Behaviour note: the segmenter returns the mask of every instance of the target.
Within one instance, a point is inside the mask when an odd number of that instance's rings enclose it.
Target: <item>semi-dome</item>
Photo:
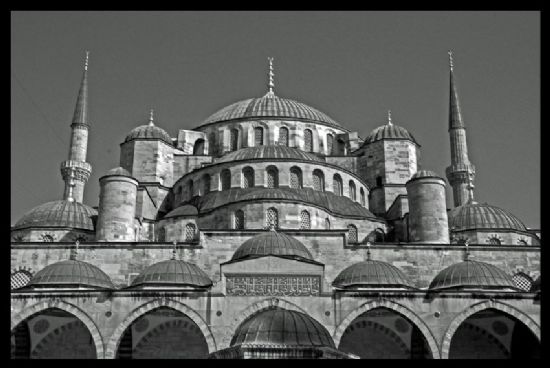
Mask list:
[[[34,227],[44,227],[71,228],[85,230],[94,230],[93,218],[97,216],[96,210],[82,203],[76,201],[58,200],[39,205],[23,215],[21,219],[14,225],[13,230]]]
[[[262,311],[254,315],[242,323],[238,328],[230,344],[231,347],[238,345],[253,345],[266,347],[311,346],[323,346],[331,348],[335,348],[334,343],[329,333],[324,326],[311,317],[301,312],[279,308],[274,308]]]
[[[463,288],[474,289],[509,289],[518,290],[512,278],[502,270],[497,267],[490,264],[478,261],[466,260],[452,265],[443,270],[434,278],[429,287],[430,290],[463,289]]]
[[[114,289],[115,287],[107,274],[97,267],[89,263],[73,259],[69,259],[51,264],[36,273],[25,287],[44,288],[55,288],[82,287],[104,289]]]
[[[286,234],[274,231],[266,231],[266,232],[251,238],[244,242],[233,254],[232,261],[236,260],[240,260],[253,257],[257,257],[271,255],[302,259],[313,261],[313,257],[306,247],[298,240]]]
[[[273,145],[271,146],[261,146],[239,149],[239,150],[228,153],[216,161],[216,163],[245,160],[264,159],[309,161],[320,162],[325,162],[325,160],[314,154],[305,152],[297,148],[293,148],[285,146],[279,146]]]
[[[471,201],[463,205],[457,207],[450,211],[448,216],[449,220],[449,228],[453,231],[472,230],[476,229],[501,230],[514,230],[526,232],[527,230],[524,224],[516,217],[510,213],[498,207],[490,205],[486,203],[480,203]]]
[[[174,145],[170,136],[166,131],[159,127],[154,125],[151,120],[148,124],[142,125],[135,128],[127,135],[124,142],[128,142],[135,139],[158,139],[163,141],[169,145]]]
[[[407,140],[417,145],[418,144],[412,134],[402,127],[394,124],[385,124],[375,129],[368,135],[364,141],[363,145],[371,144],[377,141],[384,140]]]
[[[403,272],[396,267],[386,262],[375,260],[367,260],[352,265],[340,272],[333,282],[332,285],[338,288],[362,288],[366,287],[385,288],[416,288],[408,279]]]
[[[336,121],[318,110],[303,103],[273,95],[266,95],[260,98],[252,98],[236,102],[221,109],[206,119],[200,126],[225,121],[242,119],[268,118],[310,121],[343,129]]]
[[[170,287],[179,286],[189,286],[201,288],[207,288],[212,286],[212,281],[205,272],[196,265],[182,260],[171,259],[171,260],[162,261],[154,264],[148,267],[135,278],[131,285],[133,287],[142,286],[166,286]]]

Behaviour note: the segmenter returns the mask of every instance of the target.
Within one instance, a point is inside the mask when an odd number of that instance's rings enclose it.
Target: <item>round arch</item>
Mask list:
[[[522,312],[507,304],[493,300],[489,300],[472,305],[455,317],[449,326],[443,337],[443,340],[441,346],[441,358],[445,359],[449,359],[450,348],[452,339],[456,331],[464,321],[472,315],[486,309],[495,309],[511,316],[518,320],[526,326],[537,338],[540,342],[540,326],[529,317]]]
[[[102,337],[95,323],[84,311],[72,304],[63,301],[55,300],[51,300],[45,301],[33,305],[25,309],[16,315],[11,320],[11,329],[12,331],[22,322],[28,318],[47,309],[54,308],[62,310],[71,314],[81,321],[86,327],[90,333],[94,342],[97,358],[100,359],[104,358],[104,346]]]
[[[270,298],[255,303],[249,306],[237,314],[237,315],[233,320],[229,328],[225,334],[220,344],[220,349],[228,348],[234,333],[241,324],[250,317],[263,310],[273,308],[280,308],[300,312],[309,315],[305,310],[290,302],[276,298]]]
[[[398,313],[406,317],[420,330],[427,342],[434,359],[440,359],[440,352],[436,341],[429,328],[422,319],[421,319],[412,311],[403,305],[387,300],[378,300],[374,301],[368,302],[360,306],[348,314],[337,327],[333,335],[333,339],[337,348],[346,329],[355,319],[364,313],[376,308],[386,308]]]
[[[133,310],[117,327],[114,331],[106,346],[105,353],[105,358],[114,359],[121,339],[126,329],[139,317],[155,309],[162,307],[168,307],[184,314],[197,324],[204,336],[208,346],[209,354],[217,350],[215,341],[213,335],[208,326],[201,316],[191,308],[180,302],[170,299],[155,299]]]

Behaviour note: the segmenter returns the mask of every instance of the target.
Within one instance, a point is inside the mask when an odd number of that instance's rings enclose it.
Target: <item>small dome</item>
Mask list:
[[[196,207],[188,204],[176,208],[164,216],[164,218],[176,217],[185,216],[196,216],[198,215],[198,211]]]
[[[142,125],[135,128],[125,137],[125,143],[135,139],[159,139],[163,141],[172,147],[173,143],[170,135],[166,131],[161,128],[156,126],[150,123],[148,124]]]
[[[245,344],[250,345],[273,346],[279,347],[284,346],[323,346],[335,348],[334,343],[329,333],[324,326],[311,317],[301,312],[276,308],[260,311],[242,323],[238,328],[230,344],[231,347]]]
[[[408,140],[417,145],[418,145],[412,134],[408,132],[405,128],[392,124],[387,124],[379,127],[375,129],[368,135],[363,144],[365,145],[379,141],[384,139],[399,140]]]
[[[197,265],[180,260],[176,260],[172,259],[156,263],[148,267],[135,278],[131,285],[132,287],[137,286],[190,286],[202,288],[207,288],[212,286],[212,281],[204,271],[200,269]]]
[[[430,290],[457,289],[461,288],[488,289],[509,289],[518,290],[512,278],[499,268],[490,264],[471,260],[467,260],[462,262],[451,265],[442,271],[434,278],[429,287]]]
[[[82,203],[75,201],[59,200],[50,202],[37,206],[26,213],[22,217],[15,225],[13,229],[20,229],[34,227],[53,227],[72,228],[86,230],[94,230],[93,217],[97,216],[96,210]]]
[[[266,231],[266,232],[245,241],[235,252],[231,260],[239,260],[251,257],[255,257],[271,255],[289,257],[309,260],[313,260],[313,257],[306,247],[298,240],[288,235],[274,231]]]
[[[239,150],[228,153],[216,161],[216,163],[225,162],[244,160],[265,159],[298,160],[303,161],[325,162],[325,160],[314,154],[303,151],[297,148],[293,148],[284,146],[261,146],[239,149]]]
[[[25,287],[46,287],[51,288],[76,287],[80,286],[103,289],[114,289],[115,287],[107,274],[97,267],[86,262],[71,259],[58,262],[47,266],[35,274]]]
[[[479,229],[491,229],[516,230],[526,232],[527,230],[524,224],[516,217],[510,213],[500,208],[485,203],[469,202],[465,204],[457,207],[450,211],[448,216],[449,220],[449,227],[451,231],[457,231]]]
[[[358,287],[402,288],[415,288],[402,271],[389,263],[375,260],[367,260],[362,262],[356,263],[346,268],[337,276],[332,285],[339,288]]]
[[[200,126],[219,122],[240,119],[269,118],[296,120],[304,120],[311,121],[343,129],[338,123],[328,116],[314,108],[300,102],[275,96],[270,97],[266,96],[259,98],[253,98],[240,101],[227,106],[218,111],[206,119]]]
[[[413,174],[410,180],[422,178],[434,177],[440,179],[442,179],[440,175],[439,175],[433,171],[429,170],[420,170]]]
[[[131,173],[127,170],[121,167],[117,167],[109,170],[104,176],[123,176],[132,177]]]

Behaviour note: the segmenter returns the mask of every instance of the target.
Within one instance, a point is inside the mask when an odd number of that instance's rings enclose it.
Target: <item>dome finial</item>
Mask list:
[[[469,248],[469,241],[467,238],[464,243],[465,248],[464,261],[468,261],[469,260],[470,252],[468,246]]]
[[[367,248],[367,260],[370,261],[371,259],[371,249],[370,251],[371,244],[368,240],[366,244]]]
[[[149,122],[149,126],[154,126],[154,110],[152,109],[150,109]]]
[[[469,168],[467,173],[468,177],[468,187],[467,185],[468,190],[468,194],[469,202],[473,203],[474,202],[474,189],[475,187],[473,183],[474,178],[474,174],[473,173]]]
[[[450,70],[453,71],[454,64],[453,63],[453,54],[452,50],[449,50],[448,52],[449,58],[449,62]]]
[[[177,242],[175,239],[173,242],[172,259],[172,260],[176,260],[177,252]]]
[[[75,180],[74,169],[70,170],[70,173],[68,185],[68,192],[66,200],[70,202],[74,202],[74,188],[76,185]]]
[[[84,70],[87,71],[88,69],[89,56],[89,52],[87,49],[85,52],[86,56],[85,59]]]
[[[387,119],[387,124],[391,126],[392,125],[391,110],[388,110]]]
[[[80,242],[81,241],[77,240],[75,242],[75,247],[76,248],[72,249],[70,257],[71,260],[76,260],[76,259],[78,252]]]
[[[274,86],[274,81],[273,76],[274,78],[273,65],[273,57],[268,57],[269,65],[269,79],[268,86],[269,90],[266,96],[271,97],[275,96],[274,95],[274,90],[275,84]]]

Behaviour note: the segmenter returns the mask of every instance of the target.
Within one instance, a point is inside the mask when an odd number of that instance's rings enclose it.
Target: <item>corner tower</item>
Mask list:
[[[458,94],[454,77],[452,51],[449,51],[450,79],[450,94],[449,117],[449,129],[451,153],[451,164],[446,170],[446,175],[449,182],[453,189],[454,206],[457,207],[467,203],[469,199],[469,181],[475,177],[475,166],[469,161],[466,137],[466,129],[461,114]]]
[[[86,55],[83,74],[72,122],[71,127],[72,130],[71,135],[70,148],[68,160],[61,162],[61,172],[65,185],[63,200],[81,202],[82,204],[85,184],[91,174],[92,169],[90,164],[86,161],[89,125],[88,118],[88,83],[87,78],[88,60],[89,52],[86,50]]]

